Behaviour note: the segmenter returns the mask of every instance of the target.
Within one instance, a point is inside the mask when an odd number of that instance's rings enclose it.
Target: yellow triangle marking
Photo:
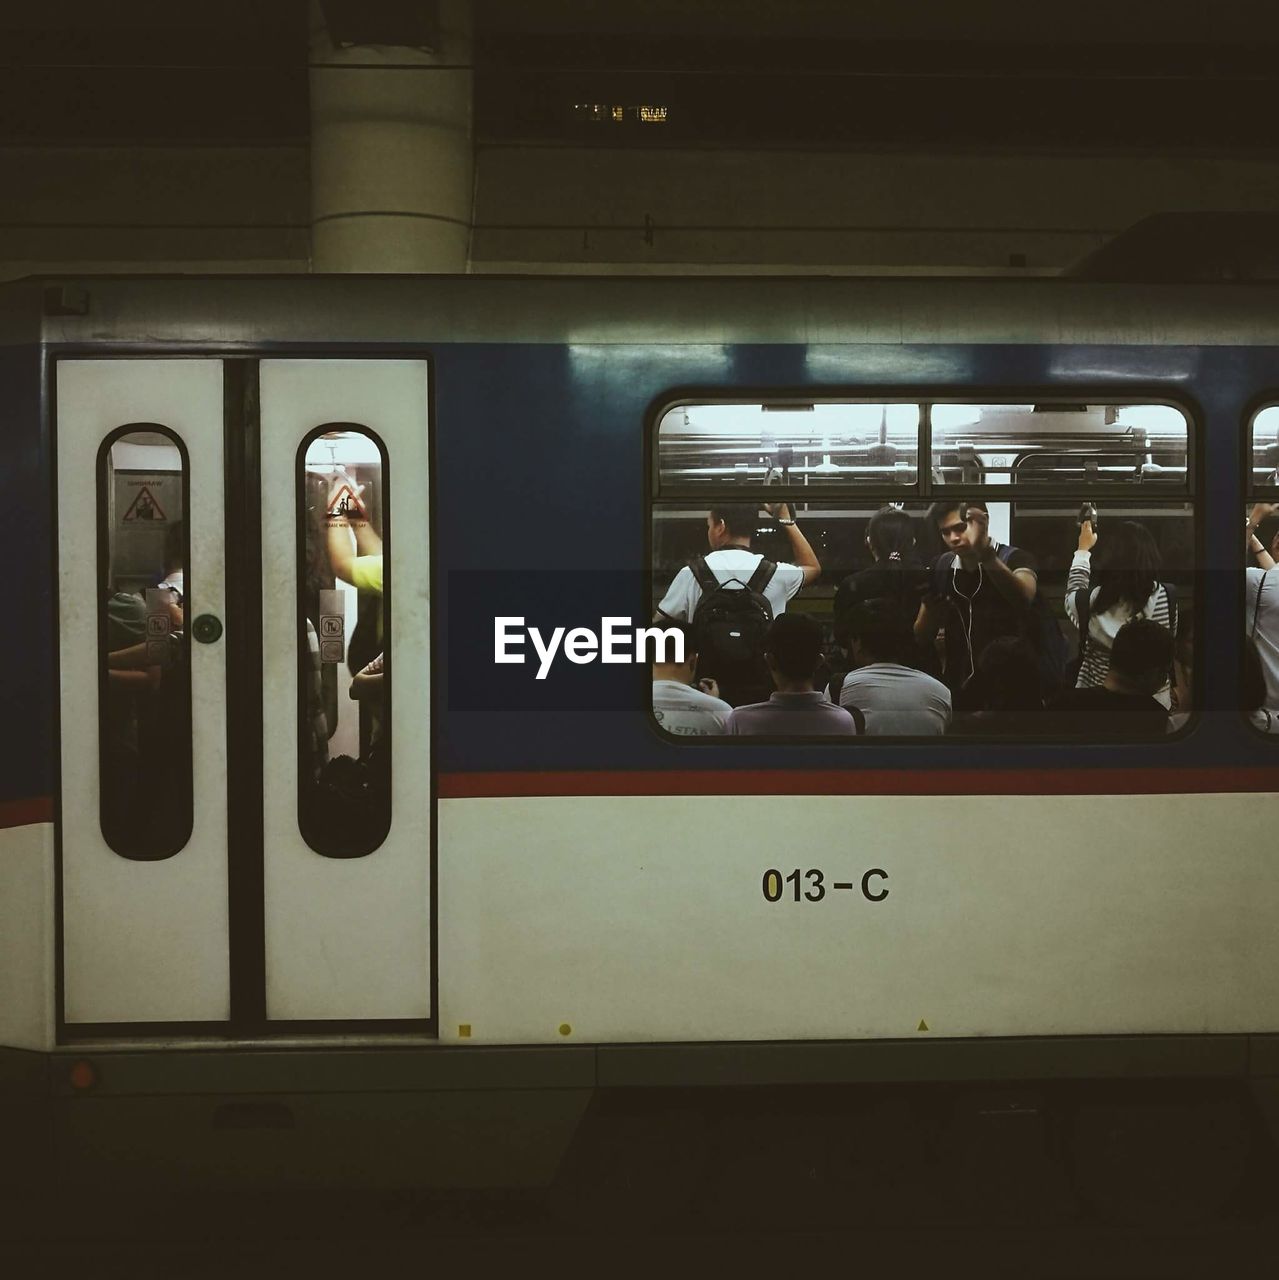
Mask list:
[[[917,1031],[926,1032],[930,1030],[925,1020],[921,1019],[918,1025]]]

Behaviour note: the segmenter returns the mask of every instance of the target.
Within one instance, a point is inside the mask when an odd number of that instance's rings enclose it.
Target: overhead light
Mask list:
[[[609,122],[619,124],[635,123],[646,124],[666,124],[669,118],[669,107],[662,105],[647,105],[631,106],[613,103],[573,103],[572,113],[575,117],[595,123]]]

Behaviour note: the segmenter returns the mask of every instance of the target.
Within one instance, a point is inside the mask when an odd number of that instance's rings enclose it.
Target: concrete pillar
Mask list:
[[[311,266],[315,272],[424,273],[465,272],[468,267],[473,197],[471,17],[469,0],[439,0],[441,47],[433,53],[403,47],[381,46],[334,48],[317,2],[311,1]]]

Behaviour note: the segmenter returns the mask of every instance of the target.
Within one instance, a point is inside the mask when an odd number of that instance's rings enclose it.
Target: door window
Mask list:
[[[188,543],[185,517],[189,479],[185,447],[175,433],[158,424],[132,424],[109,435],[98,455],[100,750],[100,824],[106,844],[120,856],[137,860],[159,860],[176,854],[186,843],[192,829],[192,699],[185,608]]]

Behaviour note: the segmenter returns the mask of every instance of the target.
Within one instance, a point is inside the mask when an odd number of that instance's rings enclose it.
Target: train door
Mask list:
[[[125,1026],[205,1027],[245,1035],[286,1024],[420,1024],[431,1017],[431,897],[427,368],[421,360],[120,359],[61,359],[56,365],[61,751],[60,815],[62,1021],[72,1032]]]
[[[270,1019],[421,1019],[430,1016],[430,789],[428,457],[426,365],[420,361],[268,360],[260,365],[265,771],[272,782],[265,791],[265,934],[266,1012]],[[330,733],[326,751],[312,748],[322,720]],[[356,686],[351,670],[381,667],[362,678],[372,693]],[[329,590],[335,564],[344,576]]]

